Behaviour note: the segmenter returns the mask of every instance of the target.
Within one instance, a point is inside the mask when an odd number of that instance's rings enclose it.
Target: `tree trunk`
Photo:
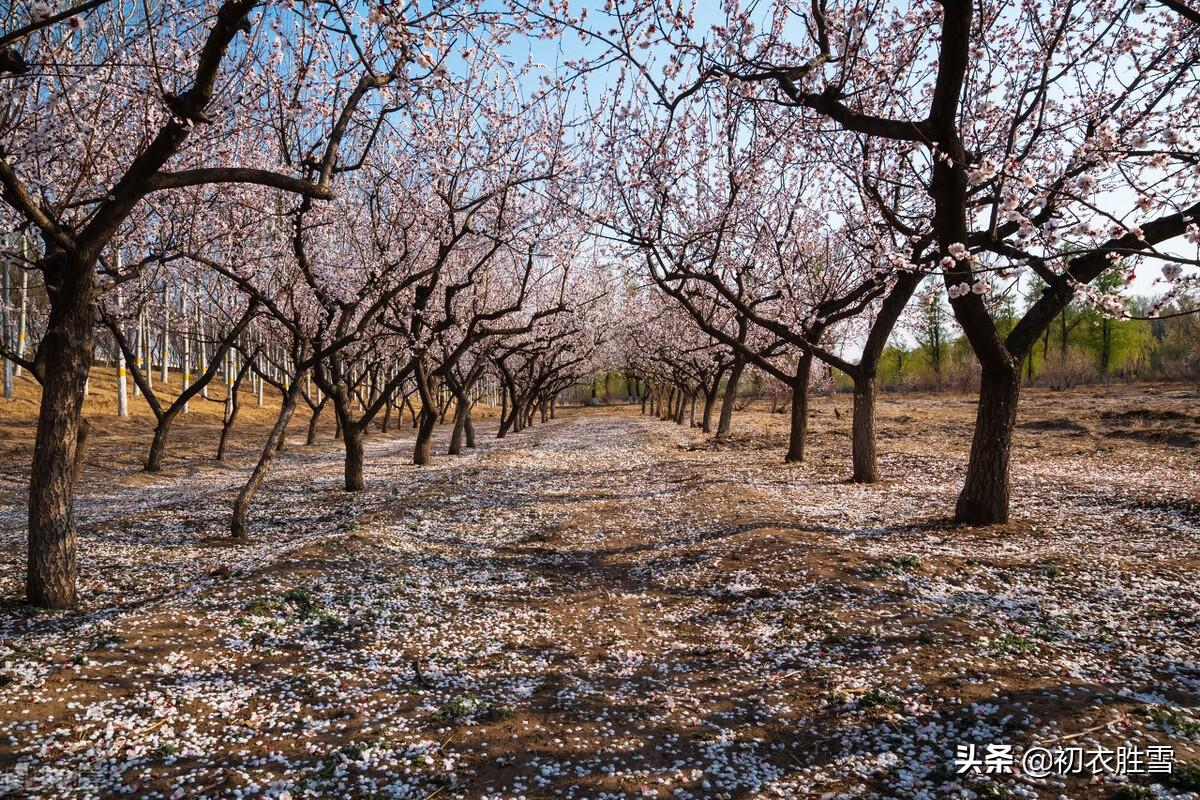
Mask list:
[[[278,441],[284,434],[295,409],[300,387],[299,381],[293,381],[283,399],[278,417],[265,443],[259,459],[250,477],[235,501],[231,524],[231,538],[242,540],[247,538],[246,520],[249,504],[260,487],[278,451]]]
[[[803,463],[807,424],[808,387],[812,358],[809,354],[801,357],[798,362],[796,372],[792,380],[792,397],[790,415],[790,424],[789,447],[784,459],[788,463]]]
[[[151,446],[144,467],[145,472],[161,472],[167,437],[177,414],[182,407],[170,406],[163,414],[161,418],[157,421]],[[218,453],[218,461],[223,459],[223,448]],[[226,430],[222,430],[222,446],[224,442]]]
[[[73,483],[77,484],[84,465],[86,453],[86,447],[90,430],[90,423],[86,418],[81,420],[77,430],[76,443],[76,449],[73,462],[72,475],[72,479]]]
[[[734,363],[727,381],[722,403],[716,435],[718,441],[728,436],[731,427],[732,415],[736,401],[738,387],[745,364],[744,359],[738,358]]]
[[[718,394],[720,381],[719,373],[714,379],[713,385],[709,388],[704,390],[704,401],[702,415],[701,428],[703,433],[711,433],[712,423],[712,419],[716,398]]]
[[[219,440],[216,456],[216,461],[223,462],[225,457],[229,435],[236,420],[240,407],[236,390],[230,389],[231,393],[226,401],[228,405]]]
[[[312,446],[316,444],[318,423],[326,401],[322,400],[312,411],[308,424],[305,442],[306,446]]]
[[[459,455],[462,451],[464,433],[469,411],[469,405],[460,398],[456,400],[456,407],[453,422],[453,428],[448,449],[448,455]]]
[[[854,389],[852,435],[852,455],[853,471],[852,480],[856,483],[875,483],[878,479],[876,453],[875,430],[876,373],[864,371],[854,377]]]
[[[440,413],[434,408],[429,408],[423,405],[419,420],[419,425],[414,447],[413,465],[427,465],[431,463],[431,449],[432,435]]]
[[[344,476],[344,486],[346,491],[361,491],[365,489],[364,472],[365,448],[363,431],[356,426],[349,426],[343,425],[343,440],[345,451]]]
[[[957,500],[955,518],[957,522],[974,525],[987,525],[1007,522],[1009,505],[1009,463],[1020,389],[1020,359],[1015,359],[1006,364],[983,364],[977,417],[964,486]]]
[[[464,429],[466,440],[466,447],[473,450],[476,446],[475,430],[469,408],[468,410],[464,425]]]
[[[90,298],[94,280],[92,264],[73,263],[59,255],[60,263],[49,266],[45,273],[61,280],[58,286],[48,287],[51,306],[46,331],[35,355],[43,373],[42,392],[30,477],[28,508],[28,540],[26,598],[32,605],[60,609],[76,605],[76,533],[73,514],[75,460],[85,385],[92,360],[96,312]]]

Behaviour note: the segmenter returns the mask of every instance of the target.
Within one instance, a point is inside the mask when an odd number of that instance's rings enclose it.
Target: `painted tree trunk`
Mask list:
[[[160,377],[162,383],[169,384],[169,359],[170,355],[169,338],[170,309],[168,288],[164,284],[163,291],[163,310],[160,347],[162,359]]]
[[[181,333],[182,345],[181,376],[181,392],[187,390],[191,384],[191,361],[192,357],[191,346],[191,337],[187,329],[187,316],[186,293],[180,292],[180,317],[183,322],[183,329]],[[181,412],[187,415],[190,411],[190,401],[185,403]]]
[[[0,334],[3,338],[3,343],[6,349],[11,346],[11,328],[9,311],[11,291],[11,266],[5,258],[3,269],[3,297],[0,303]],[[12,399],[14,392],[14,363],[7,358],[3,358],[3,394],[6,399]]]
[[[28,285],[29,276],[27,269],[21,269],[21,279],[19,293],[19,304],[17,330],[16,353],[19,358],[24,358],[27,344],[28,310],[28,300],[29,296]],[[22,236],[22,246],[27,259],[30,254],[28,240]],[[17,365],[15,373],[18,378],[22,375],[23,368]]]

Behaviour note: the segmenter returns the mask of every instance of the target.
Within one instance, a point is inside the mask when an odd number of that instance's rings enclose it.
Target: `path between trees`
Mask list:
[[[783,797],[867,787],[907,794],[948,778],[949,755],[958,741],[1040,741],[1099,724],[1172,743],[1139,709],[1151,695],[1196,704],[1197,670],[1188,649],[1200,605],[1185,562],[1136,571],[1140,537],[1168,527],[1195,552],[1197,522],[1166,506],[1130,514],[1140,527],[1099,554],[1085,513],[1098,499],[1048,466],[1024,470],[1025,483],[1057,481],[1063,502],[1004,534],[949,529],[920,510],[952,498],[954,480],[938,483],[934,458],[916,459],[925,479],[911,486],[850,487],[813,465],[784,468],[774,452],[743,446],[715,448],[694,432],[627,413],[579,413],[422,469],[408,465],[410,439],[370,438],[366,493],[342,493],[337,450],[289,452],[254,514],[255,543],[233,547],[218,538],[237,481],[212,471],[148,488],[121,510],[95,496],[84,503],[83,577],[93,600],[77,615],[4,609],[0,659],[0,788],[35,796],[108,796],[124,789],[139,796],[402,797]],[[1108,486],[1106,517],[1121,520]]]

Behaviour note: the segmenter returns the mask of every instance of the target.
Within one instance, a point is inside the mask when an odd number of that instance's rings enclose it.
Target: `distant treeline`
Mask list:
[[[1163,309],[1157,318],[1147,319],[1152,301],[1145,298],[1130,298],[1124,301],[1127,318],[1115,318],[1082,301],[1069,305],[1048,327],[1024,365],[1025,384],[1059,389],[1081,384],[1115,381],[1200,379],[1200,312],[1194,300]],[[972,389],[978,386],[979,367],[968,342],[957,328],[939,283],[930,282],[914,299],[902,329],[885,350],[878,372],[879,385],[886,390],[954,391]],[[611,403],[639,401],[645,386],[622,372],[599,374],[564,391],[560,399],[567,403]],[[768,400],[778,411],[788,403],[789,388],[751,368],[738,388],[739,407],[756,400]],[[1019,306],[1028,306],[1042,289],[1035,283],[1022,295],[996,298],[998,328],[1005,337],[1020,318]],[[814,370],[814,390],[850,391],[850,380],[840,373]]]
[[[1126,318],[1115,318],[1082,301],[1071,304],[1049,325],[1023,366],[1026,384],[1055,388],[1116,380],[1176,380],[1200,378],[1200,322],[1195,301],[1166,307],[1155,319],[1147,319],[1153,301],[1137,297],[1123,300]],[[884,352],[879,371],[879,383],[889,389],[966,389],[978,384],[978,364],[945,303],[939,285],[931,283],[913,300],[906,333],[915,344],[893,341]],[[1012,295],[997,299],[997,326],[1002,337],[1007,335],[1020,317],[1022,302],[1026,307],[1041,293],[1042,285],[1032,284],[1023,297]],[[1101,278],[1101,284],[1117,280],[1115,276]]]

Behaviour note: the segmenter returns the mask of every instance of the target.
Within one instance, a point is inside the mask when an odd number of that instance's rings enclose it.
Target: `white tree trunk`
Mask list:
[[[128,402],[126,368],[126,364],[123,350],[117,344],[116,349],[117,371],[117,412],[119,417],[128,417]],[[121,301],[121,294],[118,288],[117,295],[118,321],[120,317]],[[117,257],[117,270],[121,268],[119,251]]]
[[[180,318],[184,325],[181,330],[182,344],[182,356],[181,369],[182,373],[181,384],[181,392],[186,390],[190,385],[191,371],[191,340],[187,326],[188,315],[187,313],[186,292],[181,290],[179,295],[180,303]],[[185,402],[181,412],[185,414],[189,413],[189,403]]]
[[[161,356],[162,360],[160,378],[163,384],[169,384],[169,357],[170,353],[169,342],[170,309],[168,287],[164,281],[162,301],[163,305],[163,312],[161,334]]]

